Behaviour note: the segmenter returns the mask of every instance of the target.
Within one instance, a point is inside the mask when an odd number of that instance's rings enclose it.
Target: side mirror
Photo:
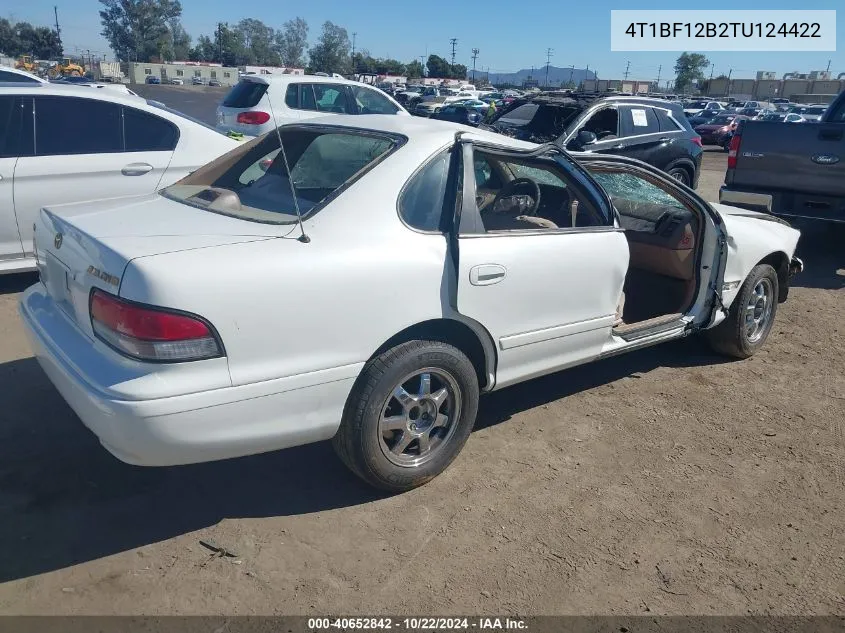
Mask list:
[[[572,140],[568,144],[568,148],[577,151],[584,149],[587,146],[596,142],[597,138],[596,134],[587,130],[580,130]]]

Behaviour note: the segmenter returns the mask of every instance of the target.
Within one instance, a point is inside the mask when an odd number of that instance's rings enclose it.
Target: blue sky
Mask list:
[[[471,48],[480,48],[476,67],[494,72],[507,72],[546,64],[546,48],[553,47],[552,65],[596,69],[600,78],[621,78],[629,59],[631,78],[653,80],[662,64],[661,80],[673,77],[672,67],[678,53],[610,53],[610,9],[692,9],[697,4],[681,5],[675,0],[644,0],[638,3],[601,0],[553,0],[468,2],[464,0],[428,0],[412,3],[399,0],[365,0],[357,3],[346,0],[309,0],[305,2],[259,2],[246,5],[228,0],[182,0],[184,25],[192,37],[213,32],[217,21],[235,22],[244,17],[255,17],[276,28],[292,17],[302,16],[311,26],[310,39],[315,40],[324,21],[330,20],[357,34],[357,49],[367,49],[373,56],[390,56],[406,62],[432,52],[447,57],[450,53],[449,38],[458,37],[456,61],[471,66]],[[99,0],[28,0],[3,16],[36,24],[53,24],[53,5],[57,3],[66,51],[75,49],[108,52],[107,44],[99,34]],[[825,69],[829,59],[836,75],[845,71],[845,10],[837,14],[837,52],[794,53],[705,53],[715,66],[716,76],[733,68],[732,77],[753,77],[757,69],[783,72]],[[707,9],[830,9],[845,8],[841,0],[819,0],[797,3],[793,0],[734,1],[710,0],[700,6]]]

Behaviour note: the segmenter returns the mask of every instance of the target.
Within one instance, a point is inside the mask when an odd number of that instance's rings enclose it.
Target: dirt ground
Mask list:
[[[460,457],[446,473],[419,490],[396,496],[375,494],[342,468],[327,443],[222,463],[163,469],[132,468],[113,459],[73,415],[30,356],[16,311],[17,295],[34,277],[0,279],[0,614],[523,614],[845,614],[845,335],[845,232],[809,225],[799,248],[807,266],[780,312],[765,350],[746,362],[724,362],[694,338],[552,375],[483,398],[479,423]],[[713,200],[724,172],[725,154],[709,151],[700,189]],[[213,557],[200,540],[228,549],[235,557]]]

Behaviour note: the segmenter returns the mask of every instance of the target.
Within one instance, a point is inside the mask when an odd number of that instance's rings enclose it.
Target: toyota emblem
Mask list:
[[[60,233],[56,233],[54,240],[54,246],[57,250],[61,248],[63,241],[63,234],[59,232]]]

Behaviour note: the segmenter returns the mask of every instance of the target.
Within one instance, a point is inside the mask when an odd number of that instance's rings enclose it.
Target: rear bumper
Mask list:
[[[338,428],[344,406],[359,367],[349,367],[346,378],[303,387],[285,389],[278,381],[249,385],[222,388],[162,398],[126,400],[110,397],[105,391],[109,385],[99,385],[79,369],[100,363],[96,376],[109,376],[108,363],[92,343],[64,314],[45,292],[40,283],[24,292],[19,309],[33,353],[50,380],[87,428],[93,432],[107,450],[126,463],[147,466],[164,466],[211,461],[275,450],[331,438]]]
[[[719,197],[719,202],[753,210],[766,212],[778,216],[790,218],[802,218],[841,223],[845,223],[845,198],[828,196],[820,194],[785,191],[767,191],[744,188],[740,189],[732,185],[725,184],[720,188]]]

